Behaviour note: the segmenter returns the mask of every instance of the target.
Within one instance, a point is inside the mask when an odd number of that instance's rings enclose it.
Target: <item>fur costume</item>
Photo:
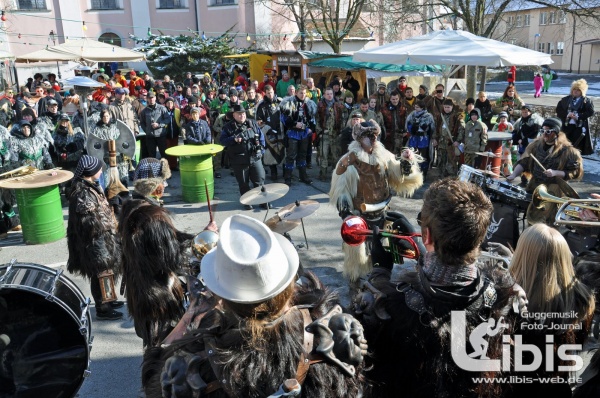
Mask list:
[[[563,97],[556,106],[556,113],[558,117],[563,123],[562,129],[565,133],[567,137],[576,148],[580,150],[582,155],[589,155],[594,153],[592,143],[590,127],[588,119],[594,116],[594,106],[591,98],[585,96],[589,85],[584,79],[573,81],[571,88],[571,95]],[[578,99],[572,95],[574,89],[580,90],[582,94]],[[567,116],[572,112],[577,114],[577,119],[568,119]]]
[[[122,242],[123,277],[125,282],[128,311],[133,319],[137,335],[142,338],[145,347],[157,345],[171,330],[184,313],[183,303],[184,295],[182,286],[177,274],[187,266],[184,250],[191,246],[192,235],[178,231],[174,226],[170,217],[165,209],[143,200],[128,200],[123,206],[119,226],[119,232]]]
[[[31,128],[31,132],[28,137],[24,136],[21,125],[16,125],[11,129],[10,148],[10,154],[11,168],[16,168],[27,165],[41,170],[53,167],[52,160],[48,151],[48,142],[42,137],[38,135],[39,129],[30,124]]]
[[[164,159],[160,159],[161,166],[160,169],[161,170],[160,175],[154,176],[149,176],[146,178],[139,178],[137,175],[134,182],[134,191],[143,197],[149,197],[161,183],[170,178],[172,174],[167,160],[163,158]]]
[[[419,169],[417,160],[410,161],[410,174],[405,174],[400,160],[397,160],[394,154],[385,149],[384,145],[379,141],[373,142],[373,150],[371,154],[367,153],[356,139],[361,137],[359,132],[353,131],[354,141],[348,146],[349,152],[338,161],[337,167],[339,168],[343,160],[352,153],[356,156],[357,160],[362,163],[348,166],[343,173],[338,175],[335,170],[332,176],[331,189],[329,193],[330,203],[335,205],[341,211],[346,208],[350,213],[360,216],[364,215],[360,209],[361,202],[367,204],[375,204],[391,199],[391,188],[400,196],[409,197],[423,184],[423,176]],[[356,280],[362,275],[366,274],[371,268],[370,260],[364,243],[358,246],[349,246],[343,242],[344,260],[344,275],[351,280]],[[380,174],[373,179],[383,184],[377,184],[377,192],[373,189],[376,187],[361,186],[361,174],[366,170],[364,165],[374,166]],[[360,124],[354,128],[360,130]],[[370,121],[378,127],[376,122]],[[409,162],[403,158],[402,162]],[[345,218],[346,214],[339,214]]]
[[[500,389],[505,385],[490,383],[473,383],[473,377],[486,377],[503,376],[483,372],[479,373],[466,371],[459,368],[451,356],[451,311],[465,310],[466,322],[466,336],[470,335],[474,328],[491,318],[499,322],[502,315],[509,326],[516,317],[510,310],[514,293],[512,279],[507,271],[499,267],[484,267],[480,264],[461,266],[461,282],[446,287],[431,281],[429,270],[434,269],[434,277],[448,274],[458,276],[455,265],[450,273],[433,252],[421,257],[418,266],[404,265],[398,280],[390,281],[392,263],[388,268],[376,267],[370,277],[368,286],[364,284],[363,289],[355,299],[355,307],[360,321],[364,325],[373,355],[373,365],[367,375],[374,383],[373,395],[382,398],[402,396],[411,397],[502,397]],[[502,332],[493,337],[489,337],[488,357],[494,359],[501,355]],[[487,307],[483,297],[490,297],[492,290],[497,296],[491,307]],[[472,348],[467,339],[465,349],[469,352]]]
[[[153,348],[146,351],[142,371],[142,382],[147,398],[238,397],[252,398],[265,397],[276,392],[282,382],[295,376],[302,353],[305,331],[303,327],[303,317],[296,307],[264,326],[263,339],[251,341],[248,321],[228,309],[222,310],[212,304],[193,321],[186,333],[190,335],[167,346]],[[367,396],[362,375],[362,363],[357,365],[354,377],[343,372],[341,367],[330,362],[323,361],[311,364],[302,387],[301,397],[320,398],[362,397]],[[302,285],[297,284],[290,305],[308,307],[311,320],[319,319],[337,304],[337,296],[327,290],[313,274],[308,273],[302,280]],[[222,374],[220,379],[225,381],[225,386],[221,385],[215,376],[215,371]]]
[[[540,184],[545,184],[548,188],[548,192],[552,195],[563,198],[564,194],[560,189],[556,182],[556,177],[546,177],[541,169],[530,155],[533,154],[543,165],[545,169],[559,170],[565,172],[564,180],[579,179],[583,177],[583,162],[580,152],[575,148],[571,144],[563,133],[559,133],[556,139],[555,144],[546,151],[544,149],[545,143],[543,137],[539,137],[528,146],[518,164],[522,165],[524,171],[532,175],[526,189],[528,193],[532,193]],[[546,204],[545,210],[541,210],[532,205],[529,206],[527,219],[531,222],[535,220],[537,222],[547,222],[549,226],[554,222],[555,214],[559,207],[555,204]]]
[[[105,141],[112,140],[117,140],[120,135],[120,132],[115,120],[111,120],[107,125],[100,120],[94,125],[94,128],[89,133]],[[129,176],[130,161],[126,160],[123,154],[117,153],[116,155],[117,167],[121,181],[127,181]],[[110,181],[110,168],[107,168],[105,172],[105,181]],[[104,155],[104,161],[107,165],[110,164],[108,151],[106,151]]]
[[[69,253],[67,268],[69,272],[82,275],[90,279],[96,278],[99,273],[110,269],[118,276],[121,272],[121,245],[117,235],[116,224],[113,213],[101,189],[98,185],[82,179],[76,179],[73,184],[71,194],[69,198],[69,212],[67,232],[67,242]]]

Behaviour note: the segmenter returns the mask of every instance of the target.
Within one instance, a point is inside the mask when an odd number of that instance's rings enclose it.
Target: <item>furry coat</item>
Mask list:
[[[75,179],[72,186],[72,190],[69,199],[69,211],[67,233],[67,241],[69,256],[67,266],[68,272],[82,275],[90,279],[96,277],[102,271],[111,270],[118,276],[121,272],[121,245],[117,235],[117,228],[114,216],[101,188],[97,185],[82,179]]]
[[[299,311],[289,311],[265,330],[264,339],[254,345],[250,342],[247,322],[228,310],[223,311],[213,307],[204,316],[197,327],[187,329],[190,336],[175,342],[171,346],[157,347],[146,351],[142,371],[142,382],[147,398],[158,398],[166,396],[176,398],[209,397],[241,397],[250,398],[265,397],[277,391],[282,382],[295,376],[302,349],[303,333],[303,319]],[[300,397],[321,398],[350,398],[367,396],[362,371],[362,364],[357,367],[355,376],[346,376],[338,366],[324,361],[310,365],[306,379],[303,384]],[[329,292],[313,274],[308,273],[302,280],[302,285],[297,285],[291,305],[304,305],[308,307],[312,320],[317,319],[329,311],[338,301],[336,294]],[[199,391],[199,378],[208,383],[215,381],[215,375],[206,357],[199,356],[206,348],[207,341],[213,341],[215,360],[222,372],[222,378],[227,380],[231,395],[221,388],[211,392]],[[185,364],[180,373],[174,374],[167,371],[177,360]]]
[[[423,185],[423,176],[419,169],[418,161],[413,161],[410,175],[403,175],[400,161],[396,159],[395,155],[387,150],[379,140],[374,143],[371,155],[363,150],[360,142],[355,140],[348,147],[349,151],[338,162],[338,166],[352,152],[357,156],[358,160],[373,165],[378,165],[381,174],[387,178],[388,185],[399,195],[405,197],[411,197],[417,189]],[[329,193],[330,203],[336,205],[339,211],[345,206],[349,206],[348,210],[357,215],[361,214],[360,209],[356,209],[353,204],[353,199],[357,196],[360,179],[359,171],[354,165],[348,166],[345,172],[339,175],[334,170],[331,183],[331,189]],[[371,262],[364,243],[358,246],[350,246],[343,242],[344,260],[344,275],[351,280],[357,280],[360,276],[369,272],[371,268]]]
[[[122,242],[122,258],[128,310],[132,317],[137,335],[142,338],[145,346],[155,346],[169,333],[184,313],[183,303],[184,297],[183,287],[177,275],[187,265],[184,253],[186,248],[191,246],[192,235],[175,230],[167,210],[144,199],[127,200],[123,206],[119,226],[119,232]]]

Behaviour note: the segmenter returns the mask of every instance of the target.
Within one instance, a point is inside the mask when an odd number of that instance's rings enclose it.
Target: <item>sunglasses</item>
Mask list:
[[[541,129],[541,131],[540,132],[546,135],[551,135],[553,133],[558,133],[554,130],[550,129],[546,130],[547,129]]]
[[[436,90],[436,93],[441,94],[443,93],[443,90]]]

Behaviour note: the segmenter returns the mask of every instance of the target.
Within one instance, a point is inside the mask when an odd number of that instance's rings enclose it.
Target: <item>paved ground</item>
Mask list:
[[[82,386],[79,396],[83,398],[98,398],[102,397],[129,398],[137,396],[140,386],[140,368],[142,352],[142,341],[135,335],[132,322],[126,318],[121,321],[93,321],[93,348],[91,354],[91,375]],[[296,200],[312,199],[318,201],[321,205],[317,212],[304,220],[309,247],[300,247],[298,251],[304,266],[317,273],[331,289],[338,291],[344,304],[349,303],[348,288],[340,273],[342,258],[340,231],[341,222],[334,207],[328,204],[329,183],[316,181],[311,187],[295,181],[288,194],[273,203],[275,208],[269,212],[269,216],[274,215],[277,209]],[[66,239],[43,245],[29,246],[23,245],[21,233],[12,232],[6,240],[0,241],[0,265],[15,257],[20,262],[43,264],[63,268],[67,258]],[[177,228],[192,233],[198,233],[209,221],[206,204],[188,204],[182,202],[178,173],[175,172],[166,191],[165,206],[172,212]],[[215,218],[219,224],[230,215],[241,212],[261,220],[265,217],[265,210],[242,211],[235,179],[225,171],[222,179],[217,180],[214,203],[216,208]],[[402,211],[414,224],[422,203],[422,195],[428,184],[409,199],[393,198],[392,209]],[[586,174],[584,181],[572,184],[582,196],[591,192],[600,192],[597,176]],[[298,227],[290,233],[296,245],[303,243],[302,229]],[[87,283],[79,278],[72,278],[87,296],[90,292]],[[316,178],[317,169],[309,171]],[[430,175],[430,179],[435,178],[435,169]],[[66,219],[66,207],[64,213]]]

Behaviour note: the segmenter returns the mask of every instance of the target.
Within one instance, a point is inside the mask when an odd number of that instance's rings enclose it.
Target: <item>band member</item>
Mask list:
[[[487,127],[481,120],[479,109],[475,108],[469,113],[470,118],[469,122],[467,122],[463,130],[460,131],[454,144],[457,148],[462,142],[464,145],[464,164],[474,167],[476,158],[476,152],[484,151],[488,140]]]
[[[147,398],[162,398],[164,392],[176,392],[177,398],[208,397],[252,397],[285,396],[282,384],[285,380],[295,378],[303,396],[321,398],[357,398],[365,395],[364,380],[361,375],[363,359],[367,346],[362,334],[362,327],[352,316],[342,313],[336,299],[313,274],[307,273],[302,279],[302,284],[296,283],[299,264],[298,254],[292,244],[281,235],[272,233],[263,223],[242,215],[235,215],[225,220],[221,228],[219,245],[204,256],[201,266],[203,279],[207,290],[190,307],[171,335],[158,347],[146,351],[142,372],[144,389]],[[320,353],[318,362],[310,360]],[[313,341],[312,348],[308,348],[308,341]]]
[[[542,124],[543,134],[528,146],[511,175],[507,177],[507,181],[512,181],[524,172],[530,173],[532,176],[526,188],[527,193],[531,193],[541,184],[545,184],[549,194],[559,197],[566,196],[556,181],[557,177],[565,180],[578,179],[583,176],[583,161],[580,153],[569,141],[561,130],[562,122],[556,118],[546,118]],[[543,209],[539,209],[531,204],[527,211],[527,218],[530,224],[543,222],[549,225],[553,225],[558,206],[547,203]],[[531,154],[541,163],[542,167],[535,161]]]
[[[458,325],[473,343],[474,329],[482,325],[492,329],[480,346],[473,345],[472,349],[485,350],[479,356],[496,360],[501,355],[504,329],[517,315],[511,312],[514,285],[507,271],[500,267],[484,268],[477,260],[479,248],[485,237],[494,210],[491,201],[478,186],[455,179],[447,178],[433,183],[425,193],[421,217],[422,238],[427,251],[415,265],[404,264],[398,276],[391,280],[393,261],[375,239],[372,253],[374,268],[368,282],[354,300],[354,308],[365,328],[373,353],[373,366],[369,376],[374,382],[373,396],[385,398],[398,396],[423,397],[500,397],[502,385],[476,382],[477,377],[495,377],[495,372],[463,370],[454,359],[454,350],[461,350],[468,356],[469,341],[457,342],[453,329]],[[463,322],[452,319],[462,315]],[[430,381],[423,384],[422,377]]]
[[[303,85],[299,85],[295,95],[284,98],[280,105],[281,117],[282,122],[286,131],[287,142],[284,174],[285,184],[291,185],[292,172],[295,164],[299,171],[300,181],[310,185],[313,181],[309,178],[306,170],[307,166],[306,156],[308,148],[308,136],[315,130],[316,126],[315,117],[317,109],[316,104],[311,100],[306,97],[307,88]]]
[[[255,120],[251,119],[247,119],[246,110],[240,105],[234,105],[231,112],[233,120],[224,126],[220,139],[222,145],[227,146],[229,159],[238,184],[240,195],[243,195],[250,190],[249,183],[252,182],[253,186],[257,187],[264,184],[265,174],[264,168],[261,161],[264,151],[265,145],[265,139],[261,130]],[[252,210],[252,205],[245,205],[245,210]],[[268,204],[262,204],[261,207],[268,208]]]
[[[588,119],[594,115],[594,108],[592,100],[586,96],[588,85],[585,79],[580,79],[572,82],[570,95],[562,98],[557,105],[556,110],[557,117],[562,121],[562,130],[566,135],[567,139],[572,143],[574,147],[580,150],[582,155],[589,155],[594,153],[592,144],[590,127]]]
[[[423,177],[419,169],[417,159],[410,150],[406,149],[402,152],[402,159],[397,161],[395,155],[387,150],[377,138],[380,132],[380,126],[373,120],[355,125],[353,129],[354,141],[349,145],[348,152],[340,158],[332,177],[330,195],[330,203],[335,204],[339,211],[340,215],[343,219],[352,214],[359,215],[368,220],[376,219],[382,220],[384,211],[392,197],[391,188],[399,195],[410,196],[423,184]],[[353,281],[370,271],[371,266],[369,257],[364,244],[359,246],[350,246],[344,243],[344,275]]]
[[[274,88],[268,84],[264,86],[264,95],[262,100],[257,104],[256,119],[259,126],[265,134],[266,147],[263,159],[264,165],[270,167],[270,179],[277,182],[278,176],[278,167],[282,162],[285,155],[284,134],[281,122],[279,106],[279,101],[275,96]]]
[[[129,315],[133,318],[136,333],[143,341],[144,347],[156,346],[167,336],[184,313],[184,291],[177,273],[183,274],[187,266],[185,250],[191,246],[193,235],[181,232],[176,229],[167,211],[144,198],[127,201],[122,208],[119,229],[123,251],[123,275]],[[148,178],[148,180],[157,180],[162,178]]]
[[[117,227],[115,218],[102,189],[98,183],[102,170],[102,160],[84,154],[80,159],[74,174],[74,181],[69,199],[69,211],[67,233],[67,241],[69,256],[67,263],[67,268],[70,273],[79,274],[90,280],[91,293],[96,307],[96,319],[101,320],[112,320],[121,319],[123,314],[113,309],[122,307],[124,303],[120,301],[115,301],[108,303],[103,303],[101,290],[98,275],[104,271],[112,271],[118,276],[121,272],[121,245],[117,235]]]
[[[436,126],[433,115],[427,111],[424,101],[419,101],[414,105],[414,110],[406,119],[406,123],[405,130],[410,136],[408,140],[408,146],[417,149],[419,155],[425,159],[420,165],[423,174],[423,178],[426,179],[432,157],[430,151],[434,148],[430,145],[433,144],[432,139],[436,130]]]
[[[441,115],[442,124],[442,128],[435,131],[441,133],[441,135],[436,135],[433,143],[438,149],[438,156],[439,158],[438,167],[443,177],[452,176],[457,175],[458,167],[460,163],[460,151],[452,145],[459,135],[464,132],[465,125],[464,120],[464,114],[457,105],[455,105],[452,99],[448,98],[443,101],[443,111]]]
[[[340,142],[340,134],[343,127],[342,123],[344,110],[344,105],[334,99],[333,90],[329,87],[325,89],[323,98],[317,103],[317,130],[320,165],[319,180],[324,181],[330,178],[327,169],[329,165],[329,158],[335,162],[339,159],[342,153]]]

